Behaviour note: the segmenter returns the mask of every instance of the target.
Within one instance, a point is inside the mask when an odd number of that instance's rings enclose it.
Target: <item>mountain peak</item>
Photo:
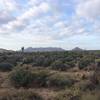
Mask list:
[[[82,51],[84,50],[78,47],[74,47],[76,48],[72,49],[72,51]]]

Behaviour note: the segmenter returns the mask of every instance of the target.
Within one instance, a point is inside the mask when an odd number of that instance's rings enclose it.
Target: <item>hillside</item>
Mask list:
[[[15,52],[12,50],[8,50],[1,48],[0,49],[0,53],[4,53],[11,52]]]

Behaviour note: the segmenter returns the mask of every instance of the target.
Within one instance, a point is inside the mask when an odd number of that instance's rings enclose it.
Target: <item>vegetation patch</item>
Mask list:
[[[19,89],[20,90],[10,89],[5,91],[4,90],[1,94],[0,92],[0,100],[43,100],[43,98],[37,93],[31,90]]]
[[[61,88],[70,87],[74,84],[74,80],[67,77],[67,76],[59,74],[60,73],[56,73],[52,75],[48,78],[48,85],[52,87],[56,87]]]
[[[11,83],[16,87],[26,87],[30,86],[31,83],[32,85],[33,79],[33,75],[31,71],[31,68],[26,66],[27,67],[22,67],[24,66],[21,67],[17,67],[11,72],[9,76],[10,80]]]
[[[11,71],[13,67],[13,65],[12,64],[3,62],[4,63],[0,63],[0,71]]]

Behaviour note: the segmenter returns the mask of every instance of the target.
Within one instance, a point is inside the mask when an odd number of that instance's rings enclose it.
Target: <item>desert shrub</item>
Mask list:
[[[26,87],[30,85],[32,83],[33,79],[33,75],[31,71],[31,68],[26,66],[26,67],[21,66],[23,67],[19,66],[21,67],[17,67],[11,72],[9,76],[11,83],[15,86],[22,87]]]
[[[90,92],[86,93],[88,92],[84,93],[81,97],[81,100],[100,100],[100,92],[98,91],[94,92],[96,91],[92,92]]]
[[[80,95],[74,94],[73,95],[73,91],[68,91],[64,90],[66,91],[62,91],[58,93],[56,93],[58,94],[54,96],[53,100],[80,100]]]
[[[3,54],[0,58],[0,62],[2,63],[3,62],[9,63],[16,66],[17,62],[21,60],[21,57],[19,56],[22,56],[17,54],[17,56],[14,52],[14,54],[5,54],[7,53]]]
[[[13,67],[13,65],[9,63],[0,63],[0,71],[11,71]]]
[[[5,60],[7,58],[2,55],[0,55],[0,63],[4,62]]]
[[[4,61],[7,62],[16,66],[17,62],[17,58],[15,57],[9,57]]]
[[[97,63],[97,67],[100,67],[100,59],[95,59],[95,63]]]
[[[57,60],[51,64],[51,68],[54,70],[65,71],[67,68],[68,70],[68,66],[66,66],[62,61],[58,60]]]
[[[65,92],[61,92],[57,94],[57,95],[53,97],[53,100],[69,100],[70,98],[66,92],[64,91]]]
[[[44,66],[45,57],[40,55],[34,59],[33,62],[33,66]]]
[[[90,79],[92,83],[96,85],[100,85],[100,70],[96,70]]]
[[[27,57],[23,59],[23,64],[29,64],[33,62],[33,58],[31,57]]]
[[[33,72],[33,84],[37,84],[35,85],[39,87],[43,87],[47,86],[47,82],[48,76],[51,74],[47,71],[40,70],[40,71]]]
[[[83,81],[77,84],[76,87],[83,91],[91,91],[95,89],[95,85],[90,82],[92,81],[86,80],[88,81]]]
[[[57,73],[50,73],[49,71],[45,71],[41,70],[39,71],[34,71],[33,74],[33,86],[37,85],[35,86],[40,87],[52,87],[63,88],[67,86],[68,87],[72,86],[74,82],[75,81],[69,78],[64,75],[61,75]]]
[[[25,67],[21,66],[23,67],[17,67],[10,73],[9,77],[12,84],[16,87],[37,87],[35,86],[39,87],[43,87],[47,86],[47,82],[48,76],[51,74],[47,71],[41,70],[34,70],[30,67],[24,66]]]
[[[46,67],[50,66],[52,61],[50,60],[52,59],[46,58],[45,58],[43,62],[43,66]]]
[[[48,78],[48,86],[60,88],[70,87],[74,84],[74,80],[71,79],[64,75],[63,75],[56,73],[52,75]]]
[[[79,67],[78,65],[79,69],[83,69],[90,65],[91,63],[92,62],[88,59],[81,59],[79,63]]]
[[[73,61],[69,62],[65,62],[65,64],[69,66],[69,68],[75,67],[75,62]]]
[[[43,100],[43,99],[39,94],[34,92],[35,91],[22,89],[18,90],[12,89],[10,90],[11,89],[4,91],[0,94],[0,100]]]
[[[50,66],[51,62],[52,61],[48,58],[46,58],[42,57],[44,58],[40,57],[42,58],[38,58],[33,61],[33,68],[35,66],[39,66],[46,67]]]

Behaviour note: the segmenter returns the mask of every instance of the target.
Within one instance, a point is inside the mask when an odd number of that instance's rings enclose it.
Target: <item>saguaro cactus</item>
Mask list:
[[[24,47],[21,48],[22,52],[24,52]]]

